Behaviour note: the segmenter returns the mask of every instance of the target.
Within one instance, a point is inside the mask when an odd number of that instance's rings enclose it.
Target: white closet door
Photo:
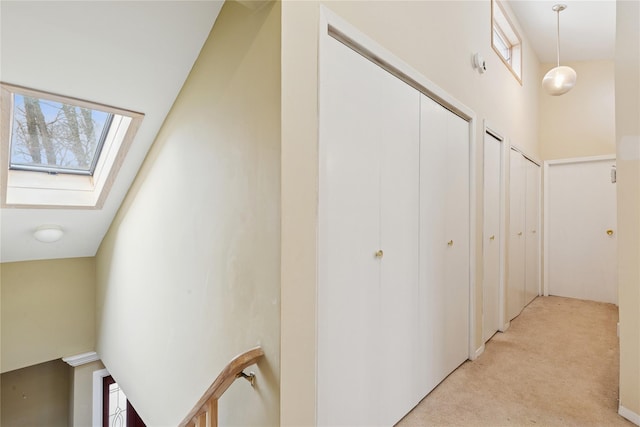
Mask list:
[[[386,96],[393,104],[385,106],[385,118],[371,118],[383,121],[385,125],[379,125],[381,143],[381,163],[380,186],[381,199],[380,212],[381,222],[380,235],[383,257],[380,261],[381,267],[379,329],[380,339],[378,351],[383,361],[383,365],[376,375],[380,392],[384,399],[380,402],[381,410],[380,424],[393,426],[421,400],[414,395],[411,385],[415,380],[414,373],[415,365],[424,363],[417,352],[418,328],[419,232],[419,116],[420,101],[419,93],[398,80],[394,79],[393,96]]]
[[[540,182],[540,167],[529,160],[525,160],[526,172],[526,196],[525,231],[526,235],[525,246],[525,305],[529,303],[539,295],[540,285],[540,244],[539,240]]]
[[[510,150],[510,159],[509,224],[509,247],[507,303],[507,311],[509,320],[513,319],[520,313],[524,306],[525,268],[525,242],[526,238],[525,229],[525,206],[526,178],[525,159],[520,153],[514,150]]]
[[[412,306],[417,306],[418,173],[419,93],[333,38],[327,42],[321,69],[320,116],[320,163],[318,307],[318,425],[388,425],[397,422],[408,410],[406,400],[411,396],[412,366],[408,361],[417,337],[417,315]],[[384,250],[383,258],[374,256],[377,250]]]
[[[500,249],[501,239],[500,217],[502,174],[501,166],[503,142],[497,139],[489,133],[485,133],[484,140],[484,214],[483,247],[483,337],[485,342],[491,338],[500,328],[501,296],[501,289],[500,285],[501,273]]]
[[[426,340],[420,343],[423,347],[420,352],[426,355],[424,369],[418,373],[423,380],[423,396],[468,358],[469,314],[469,124],[427,97],[422,95],[421,110],[420,181],[420,305],[420,324]]]
[[[612,303],[617,303],[617,274],[616,185],[611,182],[610,171],[616,160],[591,160],[587,158],[580,162],[549,164],[548,174],[545,178],[548,182],[548,215],[546,219],[548,242],[547,264],[548,272],[548,290],[551,295],[561,296]]]

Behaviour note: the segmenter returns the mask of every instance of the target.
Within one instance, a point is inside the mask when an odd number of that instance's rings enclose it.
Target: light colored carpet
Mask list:
[[[504,333],[497,333],[486,345],[485,352],[474,362],[464,363],[427,396],[417,407],[398,423],[398,427],[428,426],[634,426],[617,414],[618,404],[619,346],[616,331],[618,312],[616,305],[558,297],[538,297],[511,323],[511,327]]]

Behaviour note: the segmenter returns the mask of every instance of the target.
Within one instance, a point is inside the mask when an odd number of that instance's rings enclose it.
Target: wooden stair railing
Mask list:
[[[237,356],[228,363],[215,380],[180,424],[179,427],[217,427],[218,423],[218,400],[233,382],[238,378],[242,377],[248,380],[253,387],[255,377],[253,373],[248,375],[243,372],[244,369],[256,363],[264,354],[263,349],[259,346]]]

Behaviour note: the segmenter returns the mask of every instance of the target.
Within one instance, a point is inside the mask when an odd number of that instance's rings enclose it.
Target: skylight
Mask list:
[[[15,93],[13,99],[13,120],[11,130],[11,156],[10,169],[55,173],[67,173],[93,175],[97,162],[113,117],[111,113],[47,99],[33,97]]]
[[[56,207],[79,208],[101,208],[142,119],[142,114],[7,84],[1,84],[0,100],[3,113],[0,125],[0,159],[4,162],[0,166],[1,206],[41,208]]]

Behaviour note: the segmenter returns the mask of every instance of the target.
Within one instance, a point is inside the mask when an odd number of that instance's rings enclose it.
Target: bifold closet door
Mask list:
[[[509,247],[507,299],[507,311],[509,320],[515,318],[523,309],[525,302],[524,292],[525,288],[525,259],[526,243],[525,223],[526,189],[526,160],[520,153],[512,149],[510,153],[509,216]]]
[[[317,425],[393,425],[416,404],[412,383],[416,381],[415,364],[423,363],[416,352],[418,335],[419,141],[419,95],[417,91],[341,43],[330,38],[324,48],[321,66],[320,97],[318,297]]]
[[[443,107],[423,94],[421,98],[420,168],[420,312],[421,329],[426,339],[420,341],[421,349],[419,353],[426,355],[423,370],[418,373],[424,377],[423,396],[468,358],[469,334],[469,123]]]
[[[540,245],[539,228],[540,206],[540,166],[525,158],[526,179],[525,226],[526,239],[525,240],[525,306],[539,295],[540,291]]]
[[[502,158],[503,142],[489,133],[484,134],[484,218],[483,241],[483,265],[484,269],[483,278],[483,337],[485,342],[491,338],[500,328],[500,313],[502,309],[500,292],[501,266],[500,256],[501,234],[500,215],[502,179]]]

